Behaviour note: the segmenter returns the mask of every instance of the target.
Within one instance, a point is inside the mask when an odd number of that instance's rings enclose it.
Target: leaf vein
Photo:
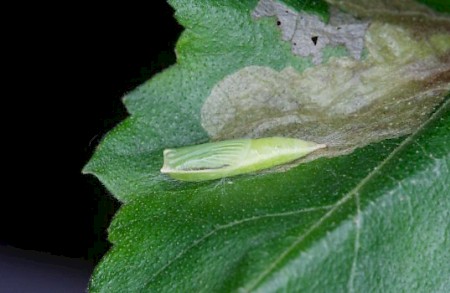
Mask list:
[[[354,220],[355,222],[355,226],[356,232],[355,230],[354,250],[354,254],[351,269],[349,278],[348,283],[348,292],[352,293],[355,292],[354,287],[354,280],[356,273],[356,268],[358,260],[358,255],[360,247],[360,236],[362,224],[362,218],[360,206],[360,198],[359,193],[355,193],[355,202],[357,210],[357,214]]]
[[[381,169],[387,164],[401,151],[414,140],[413,139],[432,121],[445,110],[450,103],[450,98],[445,103],[441,105],[438,110],[429,117],[427,121],[418,127],[416,131],[411,134],[405,139],[376,167],[351,190],[346,194],[326,213],[302,235],[301,235],[286,249],[259,275],[255,279],[249,283],[249,287],[244,289],[246,291],[250,291],[256,288],[257,285],[269,274],[274,270],[276,266],[310,234],[317,228],[327,219],[332,216],[335,211],[342,205],[352,198],[356,194],[375,176],[379,174]]]
[[[312,212],[322,210],[326,210],[332,208],[332,205],[326,205],[324,206],[314,207],[297,210],[286,212],[261,215],[245,218],[235,221],[230,222],[226,224],[218,225],[213,229],[202,236],[192,241],[191,245],[190,245],[183,250],[178,253],[175,257],[170,260],[162,267],[156,272],[153,275],[148,281],[147,284],[151,282],[160,274],[171,265],[189,251],[204,241],[211,236],[222,230],[223,230],[245,223],[262,219],[266,218],[283,217],[290,216],[302,213]]]

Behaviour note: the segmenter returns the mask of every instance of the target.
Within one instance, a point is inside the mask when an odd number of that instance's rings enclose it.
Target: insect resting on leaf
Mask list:
[[[326,145],[305,141],[299,139],[278,137],[268,137],[270,138],[248,139],[237,139],[215,142],[164,150],[164,162],[160,173],[165,173],[175,179],[185,181],[201,181],[210,180],[233,176],[261,170],[290,162],[306,155],[316,150],[327,147]]]

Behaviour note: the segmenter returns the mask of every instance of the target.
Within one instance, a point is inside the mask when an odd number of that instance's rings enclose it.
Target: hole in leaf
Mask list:
[[[310,39],[313,41],[314,45],[316,45],[318,40],[318,36],[314,36]]]

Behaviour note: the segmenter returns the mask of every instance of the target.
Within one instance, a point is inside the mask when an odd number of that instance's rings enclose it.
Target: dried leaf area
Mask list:
[[[323,61],[322,50],[327,46],[333,46],[344,45],[350,55],[356,59],[360,59],[364,44],[364,36],[369,22],[356,19],[352,15],[342,12],[337,9],[333,9],[328,23],[324,23],[319,16],[302,12],[297,12],[283,4],[273,0],[261,0],[253,12],[252,16],[257,19],[263,17],[276,16],[277,20],[277,24],[280,28],[282,33],[282,39],[291,43],[292,50],[293,54],[305,57],[311,56],[314,64],[319,64]]]
[[[368,26],[364,36],[364,47],[368,55],[360,61],[351,53],[351,57],[336,58],[332,57],[328,62],[308,69],[301,73],[290,67],[279,71],[263,66],[248,66],[223,79],[213,88],[202,109],[202,125],[213,140],[218,140],[243,137],[287,136],[327,144],[329,148],[310,156],[334,156],[350,152],[356,148],[385,139],[397,137],[411,133],[428,118],[433,111],[443,100],[450,90],[450,31],[439,27],[435,29],[429,24],[419,31],[417,26],[402,25],[397,23],[382,22],[374,20]]]

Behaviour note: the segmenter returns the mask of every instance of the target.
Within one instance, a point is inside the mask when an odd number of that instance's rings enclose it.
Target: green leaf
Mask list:
[[[450,4],[448,1],[436,0],[419,0],[419,2],[423,2],[422,3],[431,7],[438,11],[444,12],[446,13],[450,13]]]
[[[177,63],[127,95],[125,103],[131,115],[105,137],[83,172],[96,175],[123,205],[111,225],[108,235],[113,247],[95,270],[90,286],[91,292],[274,292],[362,292],[450,292],[450,235],[450,96],[450,19],[411,0],[393,10],[386,2],[337,1],[256,1],[172,0],[178,21],[186,28],[177,45]],[[186,183],[175,181],[160,173],[163,149],[237,137],[260,137],[277,135],[294,137],[327,144],[329,149],[282,169],[212,181]],[[292,18],[308,19],[310,24],[298,24],[292,38],[286,40]]]

